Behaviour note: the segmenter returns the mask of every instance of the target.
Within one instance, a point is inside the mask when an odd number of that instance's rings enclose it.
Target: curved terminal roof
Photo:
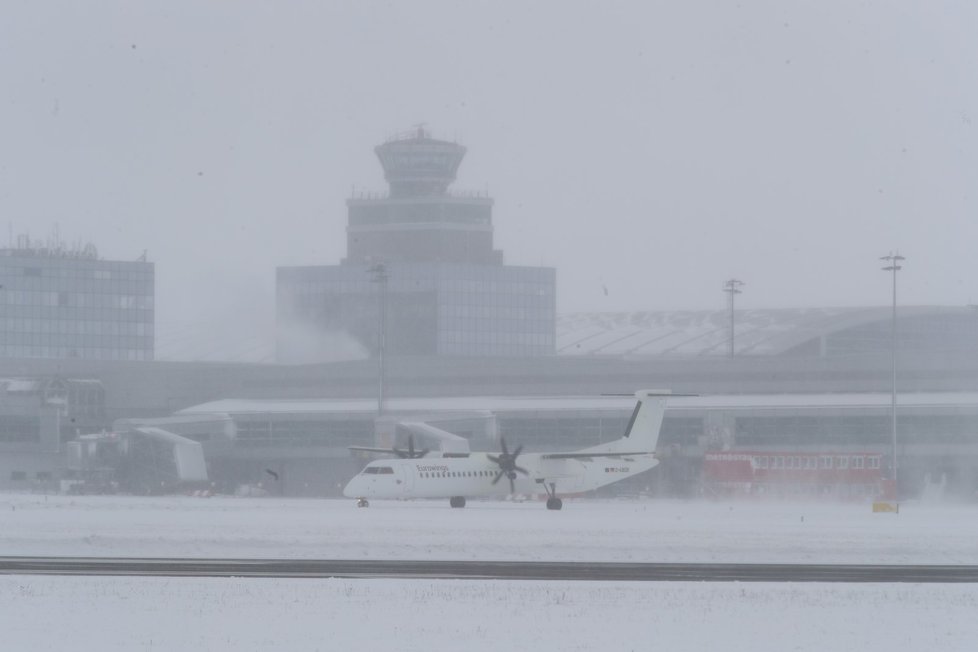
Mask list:
[[[723,356],[729,353],[730,331],[730,313],[723,311],[696,311],[581,313],[559,316],[557,322],[556,352],[561,355],[662,356]],[[816,351],[824,347],[825,338],[860,329],[889,332],[892,307],[865,308],[819,308],[801,309],[737,310],[735,314],[735,342],[737,355],[783,355],[808,345]],[[946,331],[941,322],[952,320],[978,323],[978,312],[970,307],[898,307],[898,319],[910,318],[917,322],[930,321],[938,325],[934,332]],[[866,339],[866,349],[878,350],[882,343]]]

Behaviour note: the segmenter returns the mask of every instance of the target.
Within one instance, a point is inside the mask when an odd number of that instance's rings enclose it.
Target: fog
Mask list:
[[[978,301],[978,267],[971,249],[978,236],[974,179],[978,177],[976,7],[971,2],[745,3],[536,2],[168,3],[101,2],[92,4],[6,3],[0,11],[0,199],[9,232],[43,237],[56,226],[69,238],[94,242],[105,258],[130,260],[146,251],[156,264],[158,340],[176,357],[192,358],[236,337],[238,357],[265,358],[274,341],[274,270],[277,265],[336,264],[345,252],[346,199],[354,189],[384,190],[383,177],[372,148],[396,131],[425,122],[434,137],[458,141],[469,148],[455,187],[489,192],[495,200],[496,243],[507,263],[554,266],[558,271],[558,312],[724,308],[723,281],[733,276],[746,282],[739,305],[755,308],[886,305],[890,285],[876,258],[898,248],[907,258],[900,301],[920,305],[963,305]]]
[[[0,2],[0,600],[10,649],[152,649],[360,649],[438,650],[499,648],[704,649],[723,639],[729,649],[973,649],[978,633],[978,518],[978,191],[978,3],[867,0],[862,2],[550,0],[52,2]],[[466,148],[450,197],[442,194],[461,153]],[[899,279],[900,328],[890,306]]]

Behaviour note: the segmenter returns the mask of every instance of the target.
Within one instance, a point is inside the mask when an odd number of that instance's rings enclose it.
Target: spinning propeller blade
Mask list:
[[[491,484],[495,485],[504,474],[508,478],[510,486],[510,494],[515,493],[515,480],[518,472],[529,476],[528,470],[516,465],[516,460],[523,448],[521,444],[511,453],[510,453],[504,437],[500,437],[501,452],[499,456],[491,455],[487,455],[487,458],[498,465],[499,469]]]

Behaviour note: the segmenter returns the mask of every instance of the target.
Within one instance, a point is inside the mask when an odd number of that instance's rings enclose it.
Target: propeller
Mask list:
[[[429,449],[424,449],[420,451],[415,451],[413,434],[409,434],[408,439],[408,448],[406,451],[393,447],[392,450],[398,458],[405,459],[416,459],[425,457],[430,451]]]
[[[515,493],[515,486],[514,481],[517,476],[517,472],[528,475],[528,471],[516,465],[516,460],[524,446],[519,446],[510,454],[505,439],[501,437],[500,440],[502,452],[499,456],[487,455],[488,458],[499,466],[499,470],[493,480],[491,484],[495,485],[504,474],[509,480],[511,493]]]

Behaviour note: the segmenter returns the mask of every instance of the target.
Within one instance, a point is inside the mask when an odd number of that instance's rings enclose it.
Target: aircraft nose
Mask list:
[[[342,492],[345,497],[354,498],[358,497],[362,497],[363,494],[357,491],[360,484],[358,477],[355,477],[347,483]]]

